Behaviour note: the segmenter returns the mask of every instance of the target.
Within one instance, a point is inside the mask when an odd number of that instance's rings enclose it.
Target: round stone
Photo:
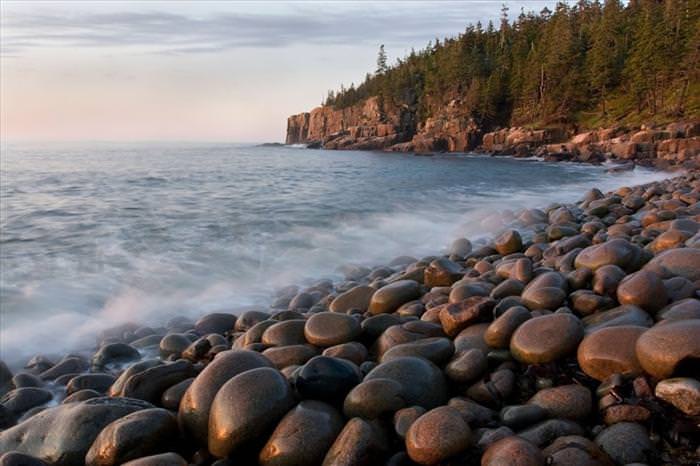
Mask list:
[[[302,365],[304,364],[313,357],[318,355],[318,351],[316,347],[308,344],[297,344],[299,345],[294,345],[274,347],[265,349],[262,353],[276,368],[281,369],[295,365]]]
[[[171,333],[161,338],[159,348],[161,357],[165,359],[170,356],[179,357],[182,353],[192,342],[187,335],[180,333]]]
[[[508,348],[510,343],[510,339],[517,328],[526,321],[531,318],[531,313],[525,308],[521,306],[515,306],[508,309],[491,323],[488,327],[484,335],[484,340],[490,347],[499,349]]]
[[[388,455],[388,439],[380,424],[369,422],[360,418],[353,418],[347,422],[324,458],[323,466],[371,466],[382,462],[383,458]]]
[[[681,411],[690,416],[696,416],[700,415],[700,382],[694,378],[686,377],[680,377],[663,380],[657,384],[655,390],[655,396],[671,404]]]
[[[405,439],[406,434],[411,425],[421,416],[427,411],[419,406],[410,406],[412,407],[403,408],[395,412],[393,419],[395,432],[401,439]]]
[[[444,371],[446,376],[451,380],[458,383],[465,383],[474,381],[483,375],[488,369],[488,361],[486,355],[480,349],[474,348],[458,354],[447,364]]]
[[[372,297],[376,290],[373,287],[362,285],[351,288],[351,289],[343,293],[342,293],[335,297],[329,306],[330,312],[346,313],[352,309],[358,309],[364,313],[368,308]]]
[[[321,355],[339,358],[348,360],[359,366],[368,358],[368,350],[362,343],[356,342],[350,342],[326,348]]]
[[[574,351],[583,337],[583,327],[579,319],[569,313],[556,313],[530,319],[525,322],[516,329],[511,340],[510,346],[511,352],[516,359],[522,362],[530,364],[542,364],[552,362],[568,355]]]
[[[321,464],[326,453],[344,426],[344,420],[337,410],[328,404],[317,401],[302,401],[292,410],[284,416],[275,429],[259,455],[259,464],[266,466],[303,466],[317,464]]]
[[[644,463],[648,463],[652,456],[654,449],[653,445],[645,428],[641,425],[637,423],[622,422],[607,427],[596,436],[595,442],[616,464]]]
[[[145,401],[126,398],[99,397],[80,402],[69,403],[46,409],[15,426],[0,432],[0,452],[18,451],[39,458],[55,466],[71,466],[84,464],[86,454],[102,429],[113,421],[136,411],[154,407]]]
[[[400,344],[392,347],[381,356],[381,363],[398,357],[411,356],[423,357],[438,365],[441,365],[448,361],[454,352],[454,345],[450,339],[442,337],[435,337],[431,338],[425,338],[412,342]]]
[[[211,405],[219,389],[228,381],[242,372],[261,367],[271,367],[272,365],[265,357],[256,352],[244,350],[232,350],[219,353],[204,369],[195,379],[186,391],[180,403],[178,416],[180,425],[185,433],[202,443],[206,443],[208,436],[208,427]]]
[[[601,382],[611,375],[618,373],[633,376],[641,374],[642,370],[636,356],[635,347],[637,340],[648,328],[638,326],[616,326],[601,329],[587,335],[579,346],[577,353],[578,362],[582,370],[589,376]]]
[[[586,333],[589,334],[604,328],[619,326],[633,326],[650,327],[654,324],[651,316],[637,306],[629,305],[623,305],[612,309],[590,315],[583,318]]]
[[[495,240],[494,245],[495,248],[500,255],[505,256],[522,250],[522,240],[520,234],[515,230],[510,230],[503,233]]]
[[[641,249],[637,246],[624,239],[617,238],[585,248],[578,254],[575,260],[575,268],[587,268],[594,271],[603,266],[611,264],[616,265],[627,271],[634,271],[639,269],[643,261],[643,255]]]
[[[511,436],[502,439],[490,445],[484,454],[481,460],[481,466],[541,466],[545,464],[545,459],[540,449],[528,441],[516,436]]]
[[[390,313],[395,311],[402,305],[415,299],[419,298],[421,293],[419,284],[412,280],[401,280],[392,283],[381,288],[373,294],[369,307],[369,312],[374,315],[384,313]]]
[[[135,412],[114,421],[105,427],[96,438],[86,456],[85,461],[86,466],[116,466],[130,460],[149,455],[167,451],[179,433],[176,418],[171,412],[160,408],[154,408]]]
[[[661,253],[656,256],[644,266],[644,270],[653,272],[663,278],[671,278],[677,276],[684,277],[692,282],[696,282],[700,281],[700,249],[694,248],[678,248],[668,250]]]
[[[360,322],[350,315],[332,312],[322,312],[313,315],[307,320],[304,329],[304,334],[308,342],[319,347],[327,347],[349,342],[357,338],[361,332]]]
[[[676,374],[697,373],[700,362],[700,318],[666,322],[656,325],[640,336],[636,343],[636,354],[642,368],[651,375],[659,379],[664,379]]]
[[[209,450],[215,457],[224,458],[250,442],[258,440],[269,432],[294,405],[294,398],[289,383],[283,375],[275,369],[264,367],[243,372],[230,379],[220,388],[211,405],[208,445]]]
[[[202,316],[194,325],[195,331],[201,335],[205,335],[213,333],[222,335],[228,332],[233,332],[237,319],[235,315],[227,313],[213,313]]]
[[[626,304],[635,305],[651,313],[655,313],[666,305],[668,299],[666,289],[662,280],[655,273],[644,270],[626,276],[620,283],[617,289],[617,297],[620,304]]]
[[[593,405],[592,396],[590,390],[580,385],[575,384],[571,384],[540,390],[527,403],[536,405],[544,409],[550,418],[558,418],[576,420],[583,420],[591,413]]]
[[[401,384],[395,380],[383,378],[370,379],[361,383],[352,389],[345,399],[343,406],[343,412],[347,418],[360,417],[366,419],[375,419],[386,413],[393,413],[407,405],[403,397],[403,388]]]
[[[453,457],[469,448],[471,441],[471,430],[460,414],[455,408],[448,406],[442,406],[429,411],[417,419],[408,430],[405,441],[407,453],[412,460],[419,464],[432,465]]]
[[[306,320],[300,319],[292,319],[279,322],[267,328],[262,335],[261,342],[268,346],[284,346],[300,344],[304,344],[307,342],[304,333]]]
[[[424,358],[414,357],[400,357],[383,363],[371,370],[365,377],[365,381],[381,378],[388,378],[396,381],[401,385],[404,399],[408,405],[418,405],[428,409],[438,406],[444,403],[447,398],[447,387],[442,371],[432,363]]]
[[[308,361],[296,374],[293,383],[299,395],[305,399],[313,399],[333,402],[344,399],[347,393],[362,380],[359,368],[347,360],[325,356],[316,356]]]
[[[567,285],[566,278],[561,274],[557,272],[547,272],[538,276],[529,283],[524,289],[521,296],[522,301],[525,306],[532,310],[539,310],[543,309],[554,310],[561,306],[566,299],[566,294],[565,290]]]

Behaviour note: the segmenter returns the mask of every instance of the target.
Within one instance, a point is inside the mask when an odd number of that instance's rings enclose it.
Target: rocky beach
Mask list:
[[[594,189],[581,194],[580,202],[500,213],[500,230],[490,239],[457,238],[446,255],[424,257],[402,256],[384,265],[345,267],[343,281],[322,280],[305,288],[290,286],[279,290],[271,306],[241,313],[210,313],[198,319],[174,317],[161,326],[121,325],[100,334],[92,351],[50,356],[38,354],[17,367],[0,364],[0,466],[37,465],[313,465],[550,465],[699,464],[700,450],[700,172],[683,170],[662,181],[605,192]]]

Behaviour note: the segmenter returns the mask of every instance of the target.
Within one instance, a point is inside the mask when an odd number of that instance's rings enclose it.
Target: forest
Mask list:
[[[425,48],[400,58],[390,66],[383,45],[379,49],[376,71],[367,74],[363,82],[329,92],[322,104],[345,109],[371,96],[378,96],[382,105],[403,106],[414,110],[420,122],[457,97],[481,126],[538,126],[567,125],[584,128],[615,124],[661,123],[680,119],[697,118],[700,114],[700,86],[698,82],[700,54],[700,0],[612,0],[598,1],[582,0],[574,4],[558,3],[553,11],[546,8],[538,13],[522,11],[515,18],[504,4],[499,24],[471,24],[459,36],[431,41]]]

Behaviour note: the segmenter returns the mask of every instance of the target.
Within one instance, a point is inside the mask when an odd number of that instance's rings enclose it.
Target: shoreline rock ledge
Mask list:
[[[700,463],[700,172],[690,171],[674,178],[606,193],[594,189],[583,194],[580,202],[526,210],[502,217],[500,230],[493,239],[458,239],[446,254],[419,258],[405,256],[379,266],[343,266],[345,279],[284,288],[273,297],[271,306],[234,315],[223,311],[194,320],[176,316],[159,328],[127,323],[101,333],[92,351],[53,356],[39,354],[13,370],[0,361],[0,466],[41,465],[137,466],[316,465],[534,465],[694,465]]]

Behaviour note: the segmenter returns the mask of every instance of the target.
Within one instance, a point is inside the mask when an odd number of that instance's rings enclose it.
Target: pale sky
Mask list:
[[[3,140],[192,140],[244,142],[283,141],[287,115],[309,110],[318,105],[329,88],[337,89],[341,83],[360,82],[368,71],[374,70],[378,46],[384,43],[391,62],[414,48],[423,48],[431,38],[457,35],[469,22],[498,20],[502,2],[509,6],[511,19],[523,9],[539,12],[544,6],[553,7],[554,1],[309,1],[207,2],[165,1],[23,2],[3,0],[0,7],[0,135]]]

